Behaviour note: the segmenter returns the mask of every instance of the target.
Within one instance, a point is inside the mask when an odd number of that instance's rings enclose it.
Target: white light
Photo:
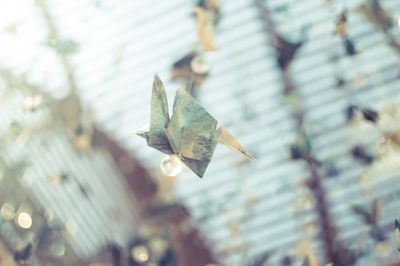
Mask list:
[[[179,175],[182,171],[182,164],[180,158],[176,155],[167,155],[161,162],[161,170],[164,175],[173,177]]]
[[[131,251],[131,256],[136,262],[143,263],[149,260],[149,253],[148,249],[144,246],[140,245],[140,246],[133,247]]]
[[[18,217],[17,221],[20,227],[25,229],[29,229],[32,225],[32,219],[31,215],[25,212],[21,212],[18,216]]]
[[[191,62],[191,67],[194,73],[202,75],[207,73],[210,69],[210,66],[208,62],[205,58],[200,56],[197,56],[193,58]]]

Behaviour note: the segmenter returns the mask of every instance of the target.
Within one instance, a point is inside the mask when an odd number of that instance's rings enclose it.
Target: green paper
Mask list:
[[[158,76],[156,75],[154,80],[152,93],[151,106],[150,125],[148,129],[138,131],[137,135],[145,138],[149,146],[167,154],[177,154],[181,159],[184,164],[200,177],[202,177],[213,155],[217,143],[220,142],[241,153],[250,159],[254,159],[248,152],[244,150],[232,136],[223,128],[217,128],[217,120],[213,117],[184,89],[179,89],[176,94],[174,102],[173,111],[171,119],[169,117],[167,99],[164,86]]]

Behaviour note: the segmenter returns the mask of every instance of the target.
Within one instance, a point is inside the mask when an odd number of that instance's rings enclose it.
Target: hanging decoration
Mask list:
[[[194,13],[196,17],[197,28],[197,32],[200,45],[204,52],[214,51],[218,50],[217,49],[215,44],[214,35],[214,27],[218,21],[219,15],[219,1],[202,1],[199,6],[194,7]]]
[[[204,82],[208,75],[210,70],[210,66],[208,61],[206,60],[204,56],[197,52],[191,52],[174,63],[171,70],[171,77],[172,81],[181,81],[185,83],[185,87],[193,97],[196,97],[197,88],[201,86]]]
[[[394,101],[394,102],[390,104],[378,111],[371,108],[360,107],[358,106],[353,106],[349,109],[348,114],[349,112],[348,118],[352,121],[356,120],[357,117],[360,117],[362,121],[369,124],[374,126],[375,131],[379,134],[380,137],[377,144],[378,151],[381,156],[388,152],[389,150],[396,151],[400,146],[400,134],[398,120],[398,109],[397,105],[398,101]],[[361,146],[355,146],[352,151],[353,156],[360,161],[367,163],[372,163],[373,159],[378,158],[378,156],[370,154]]]
[[[202,177],[212,157],[215,148],[218,142],[223,144],[235,151],[239,152],[250,160],[255,160],[236,140],[224,127],[217,127],[217,121],[184,89],[179,89],[176,94],[174,102],[173,113],[171,119],[169,116],[167,99],[164,87],[157,74],[154,80],[152,93],[150,125],[148,129],[141,130],[137,134],[146,139],[149,146],[169,155],[175,155],[196,174],[200,177]]]
[[[319,217],[318,221],[320,228],[321,238],[323,239],[325,256],[327,260],[333,263],[333,265],[352,265],[363,255],[358,252],[348,248],[338,239],[335,226],[330,216],[329,207],[326,197],[326,191],[324,188],[321,172],[321,168],[326,166],[326,175],[333,173],[338,173],[336,167],[330,162],[321,162],[313,157],[311,133],[310,135],[304,124],[305,112],[302,101],[297,92],[289,69],[290,65],[280,64],[278,49],[277,57],[278,63],[281,67],[281,75],[283,83],[283,96],[291,109],[297,126],[298,136],[295,144],[290,146],[290,152],[291,158],[295,160],[299,159],[306,160],[310,175],[306,183],[315,199],[316,210]],[[276,27],[270,17],[269,11],[265,4],[261,0],[256,2],[261,14],[268,37],[268,41],[279,39]],[[343,14],[340,19],[342,28],[338,32],[343,35],[347,55],[356,55],[356,50],[354,45],[347,35],[347,28],[343,28],[347,20],[347,14]],[[306,258],[305,265],[312,263],[309,259]],[[275,47],[277,42],[272,42],[271,46]]]
[[[214,25],[216,25],[219,23],[220,19],[220,0],[200,0],[197,6],[201,8],[204,8],[207,12],[211,13],[210,15],[210,19],[211,19]]]
[[[381,203],[376,199],[374,199],[369,210],[359,205],[354,205],[352,208],[353,212],[359,216],[362,220],[370,229],[369,233],[372,238],[373,239],[377,242],[381,242],[386,240],[387,238],[383,229],[379,226],[378,222],[379,214],[381,211],[381,207],[382,209]]]
[[[373,155],[369,154],[364,147],[360,145],[355,145],[351,151],[351,153],[354,159],[364,164],[368,165],[372,163],[373,163],[374,159],[375,159]]]
[[[196,18],[196,22],[198,42],[198,47],[197,47],[174,62],[171,68],[171,79],[174,81],[179,81],[184,82],[186,90],[195,98],[197,98],[198,87],[202,86],[210,71],[210,66],[205,53],[209,52],[213,52],[218,50],[215,46],[214,33],[214,29],[218,24],[221,18],[220,9],[220,0],[200,0],[193,10]]]
[[[300,49],[306,41],[306,28],[303,28],[302,32],[301,33],[301,38],[300,40],[296,42],[292,42],[280,35],[277,35],[275,47],[275,49],[277,53],[277,61],[278,65],[281,70],[286,70],[294,59]]]
[[[347,21],[348,21],[348,14],[347,10],[343,10],[338,17],[335,28],[335,34],[340,37],[342,38],[343,44],[344,47],[347,55],[352,56],[356,55],[358,53],[353,40],[349,37]]]

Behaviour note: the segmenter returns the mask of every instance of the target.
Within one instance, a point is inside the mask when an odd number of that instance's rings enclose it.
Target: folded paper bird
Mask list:
[[[177,155],[185,165],[189,167],[192,171],[200,177],[202,177],[211,159],[218,142],[225,145],[233,150],[241,153],[250,160],[255,161],[254,157],[249,154],[225,128],[221,127],[217,128],[217,120],[208,113],[185,89],[179,89],[176,93],[173,108],[172,118],[169,117],[167,97],[164,86],[157,74],[154,79],[151,102],[150,124],[148,128],[137,132],[138,135],[146,139],[148,146],[152,147],[168,155]]]

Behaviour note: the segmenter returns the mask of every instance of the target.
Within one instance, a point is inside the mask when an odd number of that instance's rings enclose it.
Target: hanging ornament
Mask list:
[[[360,5],[356,8],[356,11],[360,14],[367,20],[371,23],[378,28],[379,28],[384,31],[387,31],[394,26],[393,20],[390,14],[383,8],[378,0],[373,0],[369,2],[371,3],[364,3]]]
[[[209,63],[202,54],[203,52],[214,51],[216,50],[214,40],[214,29],[220,20],[220,0],[199,0],[194,9],[194,14],[196,18],[198,41],[201,51],[193,51],[183,56],[183,57],[173,64],[171,72],[171,79],[174,81],[178,80],[185,82],[185,87],[192,96],[197,99],[198,91],[199,88],[203,83],[209,73],[210,67]]]
[[[369,154],[362,146],[358,145],[356,145],[351,151],[351,153],[354,159],[364,164],[369,164],[373,163],[374,159],[375,159],[374,156]]]
[[[174,81],[181,81],[185,82],[185,86],[188,90],[193,89],[189,87],[197,88],[202,85],[205,79],[209,73],[210,66],[207,60],[201,55],[197,52],[190,52],[178,60],[172,65],[171,74],[171,79]]]
[[[352,206],[352,208],[353,212],[361,218],[364,224],[370,227],[369,234],[377,243],[381,243],[387,239],[386,235],[384,231],[378,224],[378,219],[382,208],[382,204],[376,199],[374,199],[371,205],[368,209],[363,207],[364,206],[356,205]]]
[[[302,45],[303,45],[305,41],[305,37],[303,35],[303,39],[299,41],[295,42],[291,42],[281,36],[277,36],[277,41],[275,49],[276,49],[277,53],[277,61],[278,65],[281,70],[286,70],[294,59]]]
[[[362,108],[361,111],[364,119],[373,123],[377,123],[379,116],[378,112],[375,111],[371,109],[366,108]]]
[[[54,175],[50,177],[48,181],[50,185],[55,186],[59,186],[63,184],[67,181],[69,180],[69,176],[65,173],[59,173],[61,174]]]
[[[213,15],[213,19],[214,25],[217,25],[219,23],[220,19],[220,0],[200,0],[197,6],[203,8],[208,11]]]
[[[151,105],[150,128],[137,132],[138,135],[146,139],[148,146],[152,147],[160,151],[169,155],[178,155],[184,164],[200,177],[202,177],[211,159],[218,142],[223,144],[235,151],[239,152],[250,160],[255,160],[236,140],[225,128],[221,127],[217,128],[217,120],[213,117],[184,89],[179,89],[176,94],[173,109],[173,113],[171,118],[169,117],[167,97],[164,86],[158,76],[156,75],[154,80],[152,94]]]
[[[347,15],[348,15],[346,10],[344,10],[339,16],[336,23],[335,30],[335,34],[339,36],[343,37],[347,36],[348,31],[347,26]]]
[[[357,51],[355,47],[354,41],[347,37],[345,37],[343,41],[344,49],[345,47],[346,54],[352,56],[357,54]]]
[[[214,21],[215,17],[213,13],[201,7],[195,7],[194,10],[197,20],[197,32],[199,40],[201,46],[204,51],[216,51],[217,49],[215,45],[214,34],[214,26],[215,22]]]
[[[168,155],[162,159],[161,164],[161,170],[163,174],[167,176],[174,177],[178,175],[182,172],[182,164],[180,159],[178,155],[172,154],[174,155]]]
[[[92,147],[93,138],[92,140],[93,128],[91,122],[87,121],[80,121],[76,127],[73,131],[71,135],[71,138],[72,142],[77,150],[82,153],[86,153],[90,151]]]
[[[337,36],[341,37],[343,41],[343,46],[347,55],[352,56],[356,55],[357,54],[357,50],[354,41],[349,37],[348,32],[348,24],[347,26],[348,18],[348,12],[344,9],[339,15],[337,19],[335,27],[334,32]]]

